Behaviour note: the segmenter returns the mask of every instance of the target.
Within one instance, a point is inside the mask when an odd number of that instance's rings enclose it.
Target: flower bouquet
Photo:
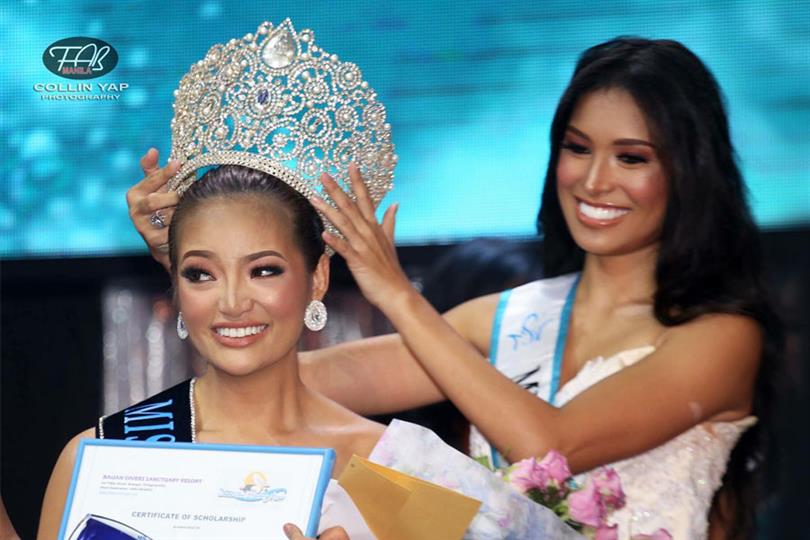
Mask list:
[[[613,468],[601,467],[588,474],[582,484],[577,483],[573,478],[565,456],[552,449],[542,460],[528,458],[515,463],[500,472],[502,476],[512,487],[532,500],[550,509],[569,526],[587,536],[596,540],[616,540],[618,536],[618,525],[608,523],[610,513],[625,506],[625,497],[619,476]],[[669,533],[662,528],[650,535],[634,535],[631,540],[671,540]]]
[[[602,540],[618,538],[618,526],[607,524],[610,512],[623,506],[625,501],[618,475],[609,469],[595,471],[581,484],[574,481],[564,457],[557,452],[552,452],[541,460],[531,459],[521,461],[502,471],[496,471],[449,446],[427,428],[398,420],[393,420],[369,456],[369,461],[459,492],[482,502],[463,538],[468,540],[583,540],[583,535]],[[671,540],[670,535],[662,530],[648,536],[634,536],[632,540]]]
[[[369,456],[369,461],[453,490],[480,501],[481,505],[463,537],[466,540],[583,540],[583,536],[557,517],[552,510],[534,502],[508,485],[503,479],[490,469],[446,444],[433,432],[421,426],[397,420],[393,420]]]

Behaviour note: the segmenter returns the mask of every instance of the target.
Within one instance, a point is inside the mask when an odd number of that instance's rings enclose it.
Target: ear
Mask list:
[[[322,300],[328,290],[330,274],[330,257],[325,254],[322,254],[312,276],[312,299],[317,300]]]

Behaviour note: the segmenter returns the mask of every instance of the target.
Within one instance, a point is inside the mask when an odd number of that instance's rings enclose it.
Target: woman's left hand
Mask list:
[[[350,538],[346,532],[342,527],[332,527],[327,529],[317,537],[320,540],[350,540]],[[289,523],[284,525],[284,532],[289,540],[313,540],[308,537],[305,537],[301,530],[293,524]]]
[[[358,201],[354,202],[327,173],[320,177],[325,189],[336,205],[336,209],[317,197],[312,199],[313,205],[321,212],[340,230],[344,238],[324,232],[324,241],[345,259],[363,294],[371,303],[379,308],[389,305],[404,293],[412,293],[414,289],[400,265],[394,244],[395,217],[398,205],[394,204],[385,211],[381,224],[377,222],[372,202],[357,166],[353,163],[349,168],[352,189]]]

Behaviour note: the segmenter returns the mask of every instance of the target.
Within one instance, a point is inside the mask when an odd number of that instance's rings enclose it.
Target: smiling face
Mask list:
[[[284,359],[294,358],[302,328],[305,308],[312,298],[320,299],[325,292],[328,276],[327,262],[321,261],[313,275],[307,271],[303,254],[295,242],[290,218],[281,206],[260,195],[242,195],[227,197],[217,197],[201,203],[184,220],[178,232],[176,286],[179,304],[191,341],[200,353],[216,368],[232,375],[245,375]]]
[[[597,90],[584,96],[577,105],[570,119],[561,147],[556,171],[559,202],[568,227],[576,243],[586,252],[597,255],[621,255],[656,246],[661,234],[667,203],[667,184],[661,161],[643,114],[630,94],[620,89]]]

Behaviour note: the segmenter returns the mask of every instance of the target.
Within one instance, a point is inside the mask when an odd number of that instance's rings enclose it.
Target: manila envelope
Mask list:
[[[481,502],[440,486],[374,463],[354,455],[340,476],[339,483],[349,494],[371,530],[379,540],[460,540],[480,507]]]

